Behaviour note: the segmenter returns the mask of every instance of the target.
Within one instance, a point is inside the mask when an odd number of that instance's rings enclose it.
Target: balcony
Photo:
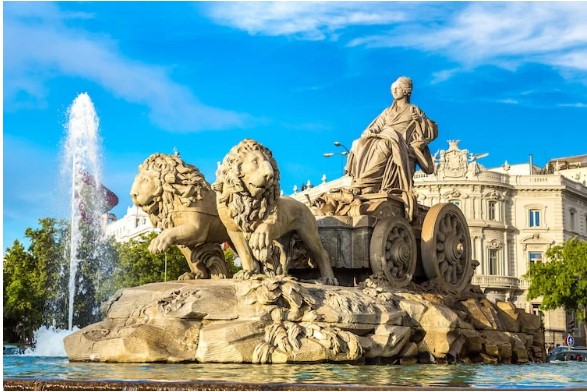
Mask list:
[[[522,283],[519,278],[507,276],[485,275],[474,275],[472,279],[472,284],[481,286],[482,288],[486,288],[515,289],[524,289],[529,286]]]

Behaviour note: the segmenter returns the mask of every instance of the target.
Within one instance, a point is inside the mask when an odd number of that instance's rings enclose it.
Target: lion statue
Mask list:
[[[284,251],[293,234],[297,234],[301,239],[314,263],[318,265],[323,283],[337,285],[328,255],[321,243],[315,218],[308,207],[302,203],[287,197],[280,197],[279,171],[271,152],[261,144],[251,139],[245,139],[230,150],[217,170],[217,181],[212,185],[217,194],[216,201],[220,218],[227,230],[241,261],[243,269],[235,277],[244,279],[261,272],[268,273],[273,259],[279,251],[282,274],[287,274],[287,259],[284,255]]]
[[[215,278],[227,278],[229,273],[220,244],[230,240],[226,230],[219,218],[215,200],[215,194],[198,169],[194,166],[186,163],[178,156],[155,153],[148,157],[139,167],[139,172],[135,178],[130,193],[133,203],[147,213],[152,224],[163,231],[152,240],[148,247],[149,251],[155,254],[163,252],[172,245],[177,245],[185,256],[191,271],[183,275],[178,279]]]

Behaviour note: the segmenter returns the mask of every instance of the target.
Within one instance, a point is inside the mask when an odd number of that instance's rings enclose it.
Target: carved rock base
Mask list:
[[[102,310],[106,317],[104,321],[86,327],[64,338],[66,352],[71,361],[132,362],[185,362],[262,363],[344,362],[389,363],[445,363],[450,362],[521,363],[544,360],[544,337],[539,318],[509,305],[489,302],[480,294],[465,292],[456,295],[418,291],[416,286],[395,290],[379,287],[371,281],[358,287],[335,287],[300,282],[291,277],[279,276],[273,278],[257,276],[249,280],[208,280],[155,283],[122,290],[105,303]]]

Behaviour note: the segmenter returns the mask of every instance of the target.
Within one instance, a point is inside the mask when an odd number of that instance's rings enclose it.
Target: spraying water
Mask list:
[[[108,269],[112,261],[104,252],[101,215],[117,203],[119,198],[101,185],[101,158],[98,131],[99,120],[88,94],[82,93],[74,101],[68,111],[68,119],[61,172],[69,187],[68,191],[71,195],[70,208],[70,229],[69,250],[66,254],[65,260],[69,259],[67,314],[67,330],[57,328],[53,317],[53,326],[43,326],[34,333],[35,348],[27,350],[26,354],[36,356],[66,356],[63,342],[63,338],[87,324],[99,314],[96,304],[96,289],[101,280],[108,279]],[[76,309],[75,304],[76,294],[84,298],[84,304]],[[90,273],[92,280],[83,277]],[[66,269],[64,265],[61,272],[65,275]]]
[[[68,291],[69,295],[68,306],[68,329],[72,330],[73,326],[74,306],[74,300],[78,281],[79,253],[83,239],[82,229],[94,233],[91,237],[98,238],[96,231],[101,230],[100,216],[104,211],[105,200],[103,195],[94,184],[100,184],[101,172],[98,130],[99,121],[92,103],[88,94],[82,93],[74,101],[69,110],[69,120],[67,126],[67,135],[65,144],[64,175],[70,174],[71,182],[71,210],[70,233],[70,261]]]

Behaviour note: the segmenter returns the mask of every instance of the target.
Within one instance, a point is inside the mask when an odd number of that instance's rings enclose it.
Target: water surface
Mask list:
[[[209,382],[261,384],[276,383],[296,385],[323,384],[375,387],[387,386],[432,388],[439,387],[498,389],[587,389],[587,363],[576,362],[560,363],[516,365],[484,365],[480,364],[466,365],[396,365],[300,364],[276,365],[224,364],[129,364],[69,362],[67,358],[55,357],[40,357],[21,355],[7,356],[3,360],[4,379],[77,380],[111,381],[192,382]]]

